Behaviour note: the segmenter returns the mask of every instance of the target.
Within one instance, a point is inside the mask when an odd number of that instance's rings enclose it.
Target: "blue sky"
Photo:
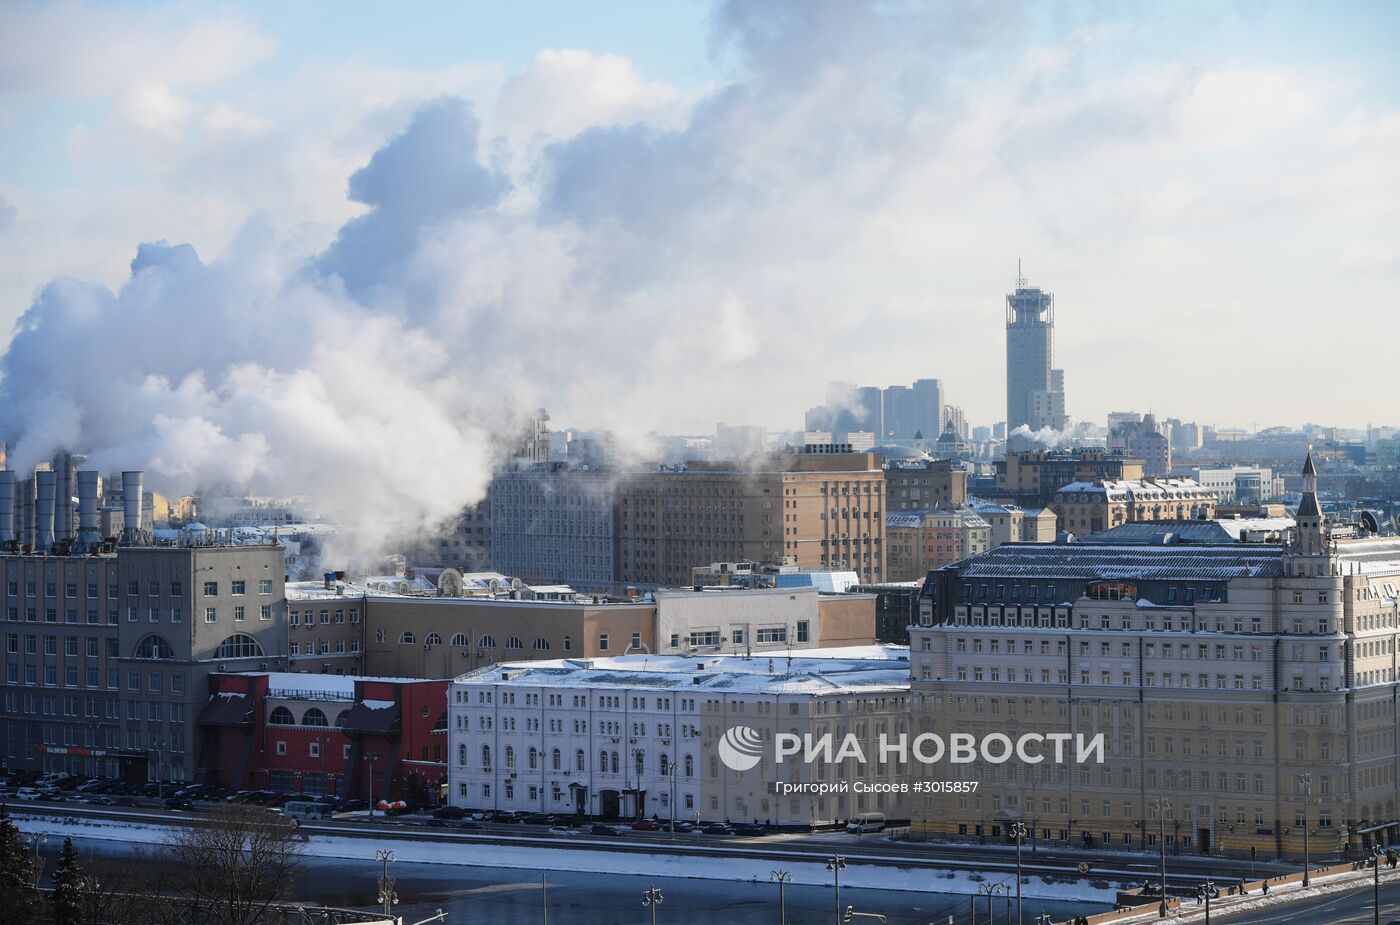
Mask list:
[[[1400,3],[1005,3],[478,3],[6,4],[0,17],[0,325],[12,324],[47,281],[68,274],[116,290],[142,241],[190,242],[206,263],[231,268],[256,250],[270,277],[293,280],[371,207],[346,197],[350,177],[410,126],[423,105],[448,96],[466,101],[466,123],[436,129],[469,147],[507,193],[464,212],[386,227],[413,257],[372,299],[360,293],[345,310],[455,332],[464,340],[527,344],[509,362],[471,354],[479,369],[571,422],[633,430],[710,430],[716,420],[795,427],[831,377],[881,384],[935,375],[978,424],[1002,416],[1000,302],[1018,259],[1059,298],[1059,362],[1068,370],[1069,412],[1078,419],[1129,409],[1222,423],[1400,423],[1377,368],[1347,361],[1359,337],[1395,331],[1390,306],[1400,270],[1400,55]],[[1301,342],[1334,367],[1326,383],[1285,373],[1287,356]],[[211,357],[208,381],[241,362],[295,364],[263,356]],[[443,260],[444,241],[475,257],[470,267]],[[565,342],[549,337],[555,319],[567,319]],[[171,377],[156,356],[146,373]]]

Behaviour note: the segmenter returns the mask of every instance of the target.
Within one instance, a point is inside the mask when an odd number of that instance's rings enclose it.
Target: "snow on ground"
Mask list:
[[[399,837],[391,828],[374,837],[312,836],[304,850],[317,857],[372,860],[377,849],[392,848],[400,863],[431,863],[496,868],[538,870],[542,868],[580,872],[734,881],[766,880],[769,865],[749,857],[673,855],[577,848],[536,848],[479,841],[436,841]],[[975,895],[981,882],[1014,881],[1014,876],[905,867],[894,863],[869,864],[852,857],[841,876],[842,887]],[[22,832],[140,844],[159,844],[167,839],[170,828],[161,824],[107,819],[17,814],[13,819]],[[1097,887],[1084,880],[1048,883],[1037,876],[1024,877],[1021,891],[1026,899],[1073,900],[1112,904],[1114,897],[1113,889]],[[827,885],[833,880],[823,858],[811,862],[783,860],[798,885]]]

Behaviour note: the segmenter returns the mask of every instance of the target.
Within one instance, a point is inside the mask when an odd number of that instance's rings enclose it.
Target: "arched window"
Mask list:
[[[491,753],[489,745],[482,745],[482,765],[484,770],[489,771],[491,770]]]
[[[459,632],[452,636],[450,644],[455,647],[464,647],[468,646],[467,638],[464,634]]]
[[[644,753],[639,750],[634,754],[635,772],[640,779],[644,772]]]
[[[349,710],[342,710],[337,715],[335,722],[335,728],[343,728],[348,720]]]
[[[535,770],[538,768],[538,752],[535,747],[531,747],[528,752],[528,769]]]
[[[512,635],[507,639],[506,648],[511,649],[523,649],[523,641],[517,636]]]
[[[134,658],[147,659],[174,659],[174,650],[163,637],[155,634],[145,636],[138,644],[134,653]]]
[[[600,760],[599,763],[599,771],[605,773],[608,771],[608,754],[606,750],[602,750],[599,755]]]
[[[295,724],[294,718],[289,709],[284,706],[277,706],[271,713],[268,720],[270,724],[277,725],[291,725]]]
[[[668,755],[666,753],[662,753],[659,758],[659,773],[664,776],[668,774],[670,770],[670,764]]]
[[[425,638],[425,645],[441,645],[442,641],[440,635],[435,632],[430,632]]]
[[[433,728],[433,731],[438,732],[446,732],[448,728],[448,716],[446,712],[442,712],[437,719]]]
[[[578,749],[576,752],[576,770],[583,773],[586,769],[586,756],[584,750]]]
[[[329,725],[327,718],[324,712],[318,708],[313,707],[306,710],[302,718],[302,725],[324,727]]]
[[[459,765],[465,767],[467,763],[467,758],[468,752],[466,743],[459,743]]]
[[[512,770],[515,766],[515,759],[513,746],[507,745],[505,748],[505,767]]]
[[[684,758],[684,773],[686,777],[694,777],[694,761],[692,755],[686,755]]]
[[[565,635],[562,640],[562,649],[565,651],[571,651],[571,638],[569,635]]]
[[[537,651],[546,651],[550,649],[550,645],[547,639],[543,637],[537,637],[533,643],[533,649]]]
[[[259,657],[263,657],[263,650],[256,640],[245,634],[234,634],[223,641],[218,648],[216,654],[216,659],[229,659]]]
[[[552,769],[558,771],[562,769],[562,758],[560,749],[556,748],[552,750]]]
[[[481,636],[477,644],[479,648],[488,649],[493,649],[497,646],[493,636],[488,634]]]
[[[399,640],[400,644],[413,644],[416,640],[415,634],[410,631],[404,631],[401,635]]]
[[[619,754],[616,750],[611,753],[611,759],[610,764],[612,773],[616,774],[620,772]]]

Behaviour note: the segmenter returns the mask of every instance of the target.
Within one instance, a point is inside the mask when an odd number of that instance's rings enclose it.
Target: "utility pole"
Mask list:
[[[1198,895],[1203,897],[1205,906],[1205,920],[1204,925],[1210,925],[1211,920],[1210,909],[1210,903],[1215,887],[1213,881],[1207,880],[1201,886],[1198,891]]]
[[[1380,925],[1380,912],[1381,908],[1380,895],[1380,882],[1379,877],[1381,861],[1384,856],[1384,851],[1379,847],[1375,847],[1372,852],[1372,859],[1374,871],[1374,921],[1375,925]]]
[[[643,896],[642,904],[650,909],[651,921],[651,925],[656,925],[657,917],[657,906],[660,905],[664,898],[660,890],[652,884],[644,893]]]

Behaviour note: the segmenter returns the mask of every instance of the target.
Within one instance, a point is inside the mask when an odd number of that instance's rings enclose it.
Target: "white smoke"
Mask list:
[[[1013,429],[1009,436],[1008,445],[1019,448],[1039,448],[1050,449],[1067,448],[1084,444],[1094,437],[1094,425],[1089,422],[1077,422],[1063,429],[1048,427],[1033,430],[1024,424]]]

